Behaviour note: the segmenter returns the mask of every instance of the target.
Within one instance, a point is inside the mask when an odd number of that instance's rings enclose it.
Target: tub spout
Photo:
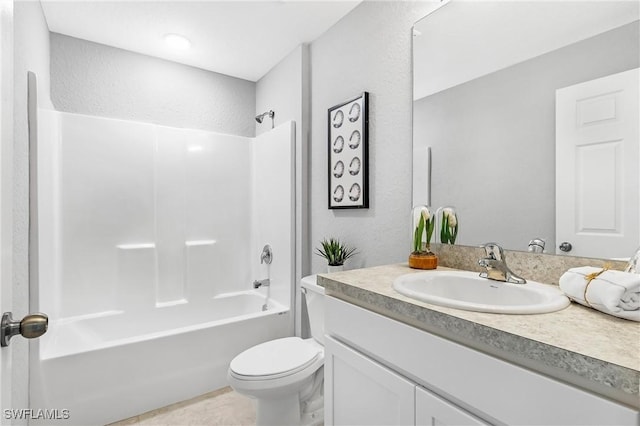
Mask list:
[[[260,287],[269,287],[270,285],[270,280],[268,277],[267,279],[259,280],[255,280],[253,283],[254,290]]]

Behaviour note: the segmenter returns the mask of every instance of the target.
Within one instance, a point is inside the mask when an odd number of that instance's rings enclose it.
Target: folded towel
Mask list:
[[[581,267],[570,269],[561,276],[559,283],[560,287],[569,298],[578,303],[618,317],[640,322],[640,275],[614,270],[605,270],[594,267]]]

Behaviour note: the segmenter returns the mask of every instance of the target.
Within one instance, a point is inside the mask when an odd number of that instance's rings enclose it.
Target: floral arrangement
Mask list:
[[[332,237],[328,240],[324,238],[321,242],[321,248],[316,248],[316,254],[326,259],[329,266],[342,266],[346,260],[352,257],[357,253],[355,248],[351,248],[347,246],[338,239]]]
[[[420,253],[431,253],[430,246],[431,237],[432,237],[435,225],[435,218],[427,206],[421,206],[414,209],[413,237],[412,252],[417,254]],[[422,246],[423,236],[424,234],[426,237],[426,244],[424,250]]]
[[[455,244],[458,232],[458,222],[456,213],[454,209],[450,207],[446,207],[442,209],[442,216],[440,234],[440,239],[441,243],[446,244]]]

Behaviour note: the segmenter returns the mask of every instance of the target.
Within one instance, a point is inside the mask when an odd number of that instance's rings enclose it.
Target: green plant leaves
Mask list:
[[[443,211],[442,214],[442,222],[440,234],[440,241],[445,244],[448,244],[450,236],[449,231],[449,227],[448,223],[449,223],[448,215]]]
[[[413,251],[416,252],[420,252],[421,250],[422,236],[424,231],[425,225],[424,216],[420,215],[419,221],[417,226],[414,232],[414,238]]]
[[[430,244],[430,241],[432,237],[435,225],[435,217],[433,217],[428,221],[427,228],[427,233],[426,238],[427,246],[431,245]]]
[[[331,237],[332,238],[321,240],[321,248],[316,248],[315,254],[325,258],[330,266],[336,266],[343,265],[346,260],[352,257],[357,253],[355,248],[351,248],[342,243],[339,239]]]

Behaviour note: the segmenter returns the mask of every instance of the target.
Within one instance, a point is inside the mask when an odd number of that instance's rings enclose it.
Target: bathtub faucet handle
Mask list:
[[[263,247],[263,249],[260,258],[261,264],[265,263],[267,264],[271,264],[273,259],[273,252],[271,246],[268,244]]]

